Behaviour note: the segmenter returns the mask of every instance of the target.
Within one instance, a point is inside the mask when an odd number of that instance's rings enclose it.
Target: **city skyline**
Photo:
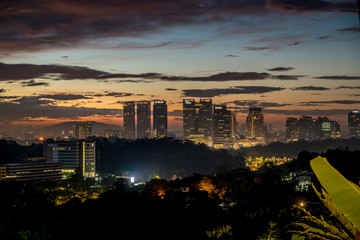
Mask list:
[[[127,2],[106,0],[100,3],[96,1],[72,1],[58,0],[50,4],[45,0],[36,1],[19,1],[1,4],[0,43],[0,129],[22,125],[50,125],[67,121],[96,121],[120,126],[124,125],[122,105],[126,102],[163,100],[167,103],[169,131],[180,130],[183,124],[182,99],[198,99],[211,98],[214,104],[227,106],[228,110],[236,114],[239,125],[245,124],[249,107],[262,107],[265,123],[284,129],[287,117],[312,116],[326,116],[340,124],[343,130],[347,129],[348,112],[360,109],[360,71],[358,67],[360,62],[359,21],[356,1],[272,1],[202,1],[198,2],[188,1],[137,1]]]

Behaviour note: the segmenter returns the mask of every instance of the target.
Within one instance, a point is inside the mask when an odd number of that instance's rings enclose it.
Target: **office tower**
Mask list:
[[[157,138],[162,138],[167,137],[167,108],[166,101],[154,101],[153,110],[153,127],[154,137]]]
[[[289,117],[286,121],[286,139],[289,141],[297,141],[299,138],[299,121],[297,118]]]
[[[59,142],[51,143],[47,145],[47,153],[48,161],[54,161],[62,163],[62,171],[64,176],[75,173],[76,169],[79,168],[81,172],[84,177],[95,177],[96,159],[96,142],[93,140],[77,140],[79,141],[63,142]]]
[[[151,138],[151,111],[150,102],[148,101],[141,101],[137,102],[137,137],[138,139]]]
[[[195,107],[195,100],[193,99],[184,99],[183,102],[183,132],[184,130],[183,137],[184,139],[188,139],[191,137],[190,136],[198,134],[197,133],[197,125]]]
[[[356,137],[360,137],[360,111],[350,111],[348,115],[348,136],[349,138]]]
[[[91,122],[87,122],[85,123],[75,124],[74,129],[74,137],[77,139],[85,139],[91,136],[92,136],[92,124]]]
[[[340,130],[340,126],[336,121],[332,121],[330,120],[326,117],[318,117],[318,124],[320,128],[320,137],[321,139],[336,138],[340,138],[341,136]]]
[[[217,148],[229,148],[230,146],[230,142],[232,130],[232,116],[231,111],[227,110],[226,106],[222,105],[215,105],[214,108],[214,147]]]
[[[248,137],[252,139],[255,139],[261,141],[266,142],[266,138],[267,132],[266,127],[264,123],[264,118],[260,108],[249,108],[249,113],[247,117],[246,122],[248,133]]]
[[[200,99],[200,102],[196,103],[194,99],[183,99],[183,121],[184,139],[188,139],[200,143],[204,143],[211,146],[213,141],[213,124],[212,103],[212,99]]]
[[[320,132],[321,130],[320,123],[318,120],[314,119],[313,120],[311,116],[300,116],[299,125],[299,139],[308,140],[306,141],[316,140],[320,138]]]
[[[127,139],[135,139],[135,102],[125,102],[123,105],[123,120],[124,138]]]

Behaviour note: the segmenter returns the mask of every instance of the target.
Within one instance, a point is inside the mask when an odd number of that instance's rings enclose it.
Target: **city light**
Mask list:
[[[130,177],[130,183],[134,183],[135,182],[135,178],[134,177]]]

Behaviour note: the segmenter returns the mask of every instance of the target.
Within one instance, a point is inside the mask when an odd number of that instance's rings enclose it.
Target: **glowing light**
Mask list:
[[[135,178],[133,177],[131,177],[130,180],[131,183],[134,183],[135,182]]]

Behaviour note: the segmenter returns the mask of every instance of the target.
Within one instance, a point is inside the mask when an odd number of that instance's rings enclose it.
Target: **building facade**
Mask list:
[[[232,120],[233,118],[230,110],[227,110],[226,106],[222,105],[214,105],[214,145],[213,143],[214,148],[229,148],[231,144],[232,124]]]
[[[0,165],[0,180],[5,181],[5,180],[20,181],[58,181],[62,179],[61,170],[62,166],[61,162],[35,162],[33,163],[24,163],[6,164]]]
[[[212,99],[200,99],[200,102],[197,102],[193,99],[183,99],[183,120],[184,140],[191,140],[198,143],[203,143],[209,145],[207,146],[212,146],[213,142],[213,124]]]
[[[299,138],[299,129],[300,127],[298,118],[290,117],[286,119],[286,140],[289,141],[297,141]]]
[[[264,119],[261,108],[249,108],[249,113],[246,120],[246,124],[247,128],[248,136],[249,139],[255,139],[259,141],[266,142],[267,135],[267,131],[266,127],[264,123]]]
[[[79,168],[82,173],[83,177],[95,177],[96,171],[96,144],[95,140],[81,140],[77,141],[59,142],[51,143],[47,144],[47,155],[48,161],[54,161],[62,163],[62,171],[64,175],[73,174]]]
[[[348,137],[350,138],[355,137],[359,138],[360,136],[360,111],[350,111],[348,115]]]
[[[140,139],[146,139],[151,138],[151,106],[149,101],[141,101],[137,102],[137,138]]]
[[[75,124],[74,129],[74,135],[75,139],[85,139],[91,136],[92,136],[92,123],[90,122],[87,122],[83,123]]]
[[[153,136],[156,138],[162,138],[167,137],[168,124],[167,117],[167,108],[166,101],[154,101],[153,110]]]
[[[136,137],[135,132],[136,134],[135,123],[135,102],[125,102],[123,105],[123,124],[124,138],[129,139],[135,139]]]

